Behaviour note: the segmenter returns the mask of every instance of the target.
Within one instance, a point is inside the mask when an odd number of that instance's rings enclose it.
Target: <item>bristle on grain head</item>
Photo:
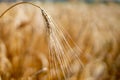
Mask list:
[[[79,70],[78,70],[79,72],[82,67],[83,69],[83,65],[79,57],[80,55],[81,50],[79,48],[74,42],[69,35],[69,34],[66,33],[67,37],[67,39],[65,35],[64,36],[64,32],[65,32],[63,28],[59,28],[54,22],[50,16],[43,11],[43,14],[45,18],[46,22],[46,24],[48,27],[49,32],[50,32],[48,37],[49,37],[48,43],[49,42],[50,58],[50,79],[53,80],[54,78],[60,80],[58,79],[62,80],[61,79],[65,80],[70,78],[70,77],[76,73],[73,73],[77,71],[74,71],[72,63],[73,65],[74,63],[78,65],[76,66],[79,66]],[[74,62],[75,61],[77,62]]]
[[[44,78],[51,80],[67,80],[71,78],[73,76],[79,73],[80,73],[80,72],[83,67],[83,65],[80,59],[81,54],[79,53],[82,53],[81,49],[77,46],[68,33],[61,27],[61,28],[57,26],[48,13],[43,9],[42,9],[38,6],[32,3],[26,2],[19,2],[21,3],[17,3],[10,7],[5,11],[1,14],[0,18],[11,9],[16,6],[20,4],[29,4],[34,6],[40,9],[41,12],[44,19],[46,25],[45,26],[48,35],[46,36],[48,40],[49,56],[49,66],[48,68],[44,68],[38,71],[34,74],[25,78],[26,79],[30,78],[30,80],[31,80],[32,76],[35,75],[33,76],[38,76],[40,74],[44,72],[47,72],[47,76]],[[49,71],[48,69],[49,67]],[[23,79],[24,80],[24,77]]]

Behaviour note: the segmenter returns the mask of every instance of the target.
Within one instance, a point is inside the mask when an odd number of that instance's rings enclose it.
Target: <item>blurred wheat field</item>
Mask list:
[[[66,77],[65,80],[120,80],[120,24],[120,5],[111,3],[112,4],[90,4],[76,3],[78,4],[72,3],[58,3],[54,4],[50,3],[42,4],[44,3],[34,3],[45,9],[52,17],[57,24],[59,29],[53,32],[50,32],[51,36],[50,37],[54,39],[53,43],[51,38],[50,44],[48,42],[45,26],[45,22],[39,9],[30,5],[24,4],[19,5],[7,12],[4,16],[0,18],[0,80],[49,80],[49,76],[52,75],[51,80],[64,80],[64,77]],[[0,14],[6,10],[13,3],[0,3]],[[69,36],[70,35],[73,41],[77,44],[81,51],[78,53],[78,57],[73,57],[76,55],[74,54],[66,54],[73,52],[70,50],[77,51],[77,47],[73,44]],[[60,59],[63,64],[58,62],[55,56],[59,53],[62,53],[62,49],[65,53],[64,56]],[[49,51],[48,47],[49,45],[56,48],[56,54],[51,54],[49,57]],[[78,66],[78,61],[80,59],[84,65],[83,69],[79,64]],[[65,71],[65,76],[59,69],[61,66],[61,64]],[[65,39],[67,40],[71,47],[66,46]],[[58,31],[63,27],[65,31]],[[70,68],[71,72],[65,68]],[[69,61],[66,56],[70,57]],[[57,28],[53,27],[53,28],[54,31]],[[59,45],[63,43],[63,46]],[[53,49],[53,53],[55,53],[54,51]],[[50,67],[50,63],[52,64]],[[79,58],[79,59],[74,58]]]

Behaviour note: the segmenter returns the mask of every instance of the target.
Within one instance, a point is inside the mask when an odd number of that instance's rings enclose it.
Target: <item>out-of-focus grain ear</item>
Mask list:
[[[12,65],[7,57],[6,51],[7,53],[6,48],[6,47],[4,43],[0,40],[0,76],[1,80],[3,79],[4,80],[10,79],[9,78],[11,75]]]
[[[99,80],[103,79],[103,80],[107,78],[108,76],[107,70],[107,66],[104,62],[96,60],[93,61],[87,64],[82,73],[80,76],[80,80]]]

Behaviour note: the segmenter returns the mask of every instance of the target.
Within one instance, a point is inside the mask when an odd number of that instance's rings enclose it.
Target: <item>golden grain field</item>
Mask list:
[[[111,3],[107,4],[100,3],[98,4],[74,3],[55,3],[57,4],[49,3],[44,4],[42,3],[34,3],[42,8],[42,9],[48,11],[42,13],[40,9],[34,6],[27,4],[21,4],[13,8],[3,15],[0,19],[0,80],[56,80],[120,80],[120,5]],[[13,4],[14,3],[0,3],[0,15]]]

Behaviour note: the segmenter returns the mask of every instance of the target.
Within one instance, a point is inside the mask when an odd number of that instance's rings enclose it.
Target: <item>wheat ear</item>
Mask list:
[[[42,16],[43,16],[46,23],[46,27],[48,32],[48,40],[50,55],[49,55],[52,61],[50,61],[50,70],[54,69],[52,73],[52,71],[50,71],[50,75],[48,75],[49,79],[55,79],[52,77],[57,76],[57,79],[60,80],[66,80],[70,78],[74,73],[77,70],[74,70],[74,65],[78,64],[77,65],[77,66],[79,65],[83,67],[83,65],[80,59],[79,58],[80,53],[79,50],[80,50],[72,40],[69,36],[69,38],[72,42],[72,44],[76,47],[71,47],[70,43],[69,42],[66,38],[63,33],[64,31],[64,29],[60,29],[54,22],[51,18],[47,13],[47,12],[40,7],[32,3],[28,2],[21,2],[17,3],[10,7],[6,10],[0,15],[0,18],[11,9],[16,6],[22,4],[29,4],[34,6],[40,9],[41,10]],[[38,71],[40,72],[36,73],[37,75],[44,71],[44,70],[42,71]]]

